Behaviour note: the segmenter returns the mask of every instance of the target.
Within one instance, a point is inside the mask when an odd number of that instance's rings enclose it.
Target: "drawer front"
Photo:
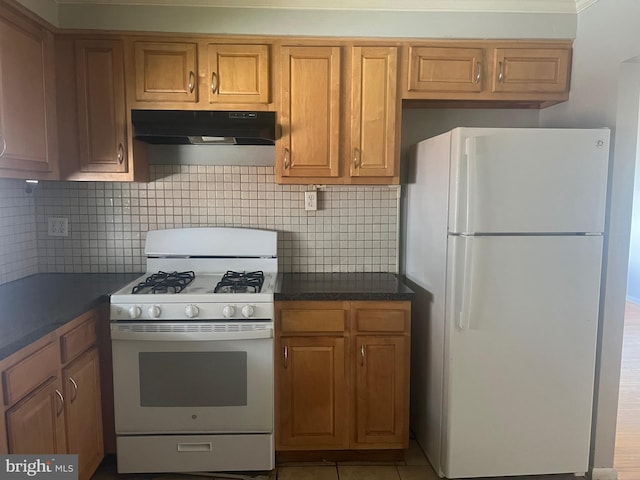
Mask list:
[[[280,334],[289,333],[335,332],[342,333],[345,329],[345,311],[341,309],[311,310],[301,309],[299,310],[281,310],[280,330]]]
[[[59,363],[58,358],[58,351],[54,342],[51,342],[14,365],[8,368],[2,372],[5,405],[12,405],[49,379],[55,377]]]
[[[60,336],[61,358],[62,362],[66,363],[72,360],[96,343],[97,338],[96,333],[96,328],[94,320],[92,316],[88,321],[84,322],[69,332]]]
[[[409,332],[410,306],[401,304],[396,308],[390,308],[389,302],[374,303],[368,306],[366,302],[358,303],[354,302],[352,305],[352,314],[355,330],[361,332],[400,333]]]

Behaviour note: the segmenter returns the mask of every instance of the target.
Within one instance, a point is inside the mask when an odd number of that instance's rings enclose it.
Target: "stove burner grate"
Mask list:
[[[242,272],[227,271],[223,276],[214,289],[214,293],[260,293],[264,280],[264,274],[262,271]]]
[[[151,275],[137,285],[133,287],[132,294],[155,293],[179,293],[194,280],[196,274],[192,271],[179,272],[175,271],[169,273],[160,271]]]

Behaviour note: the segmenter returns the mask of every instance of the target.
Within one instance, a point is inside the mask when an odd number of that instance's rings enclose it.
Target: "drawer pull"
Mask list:
[[[177,443],[177,452],[212,452],[212,442],[204,442],[202,443]]]
[[[481,62],[477,62],[477,71],[475,79],[475,83],[478,84],[480,83],[481,77]]]

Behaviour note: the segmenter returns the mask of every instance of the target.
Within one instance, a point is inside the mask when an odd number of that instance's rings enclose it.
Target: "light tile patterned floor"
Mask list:
[[[425,457],[416,441],[411,440],[409,449],[405,453],[404,461],[398,462],[311,462],[283,463],[275,470],[269,474],[242,476],[219,474],[212,474],[207,476],[179,474],[135,474],[117,475],[115,467],[114,457],[107,458],[103,464],[92,478],[92,480],[228,480],[242,480],[249,478],[256,480],[440,480]],[[548,476],[533,476],[486,478],[475,480],[577,480],[574,475],[550,475]]]

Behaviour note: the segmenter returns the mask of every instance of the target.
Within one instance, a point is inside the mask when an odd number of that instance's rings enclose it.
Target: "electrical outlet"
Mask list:
[[[305,191],[304,194],[304,200],[305,210],[309,211],[313,211],[317,210],[317,191],[313,190],[314,191]]]
[[[64,217],[48,217],[48,236],[68,237],[68,218]]]

